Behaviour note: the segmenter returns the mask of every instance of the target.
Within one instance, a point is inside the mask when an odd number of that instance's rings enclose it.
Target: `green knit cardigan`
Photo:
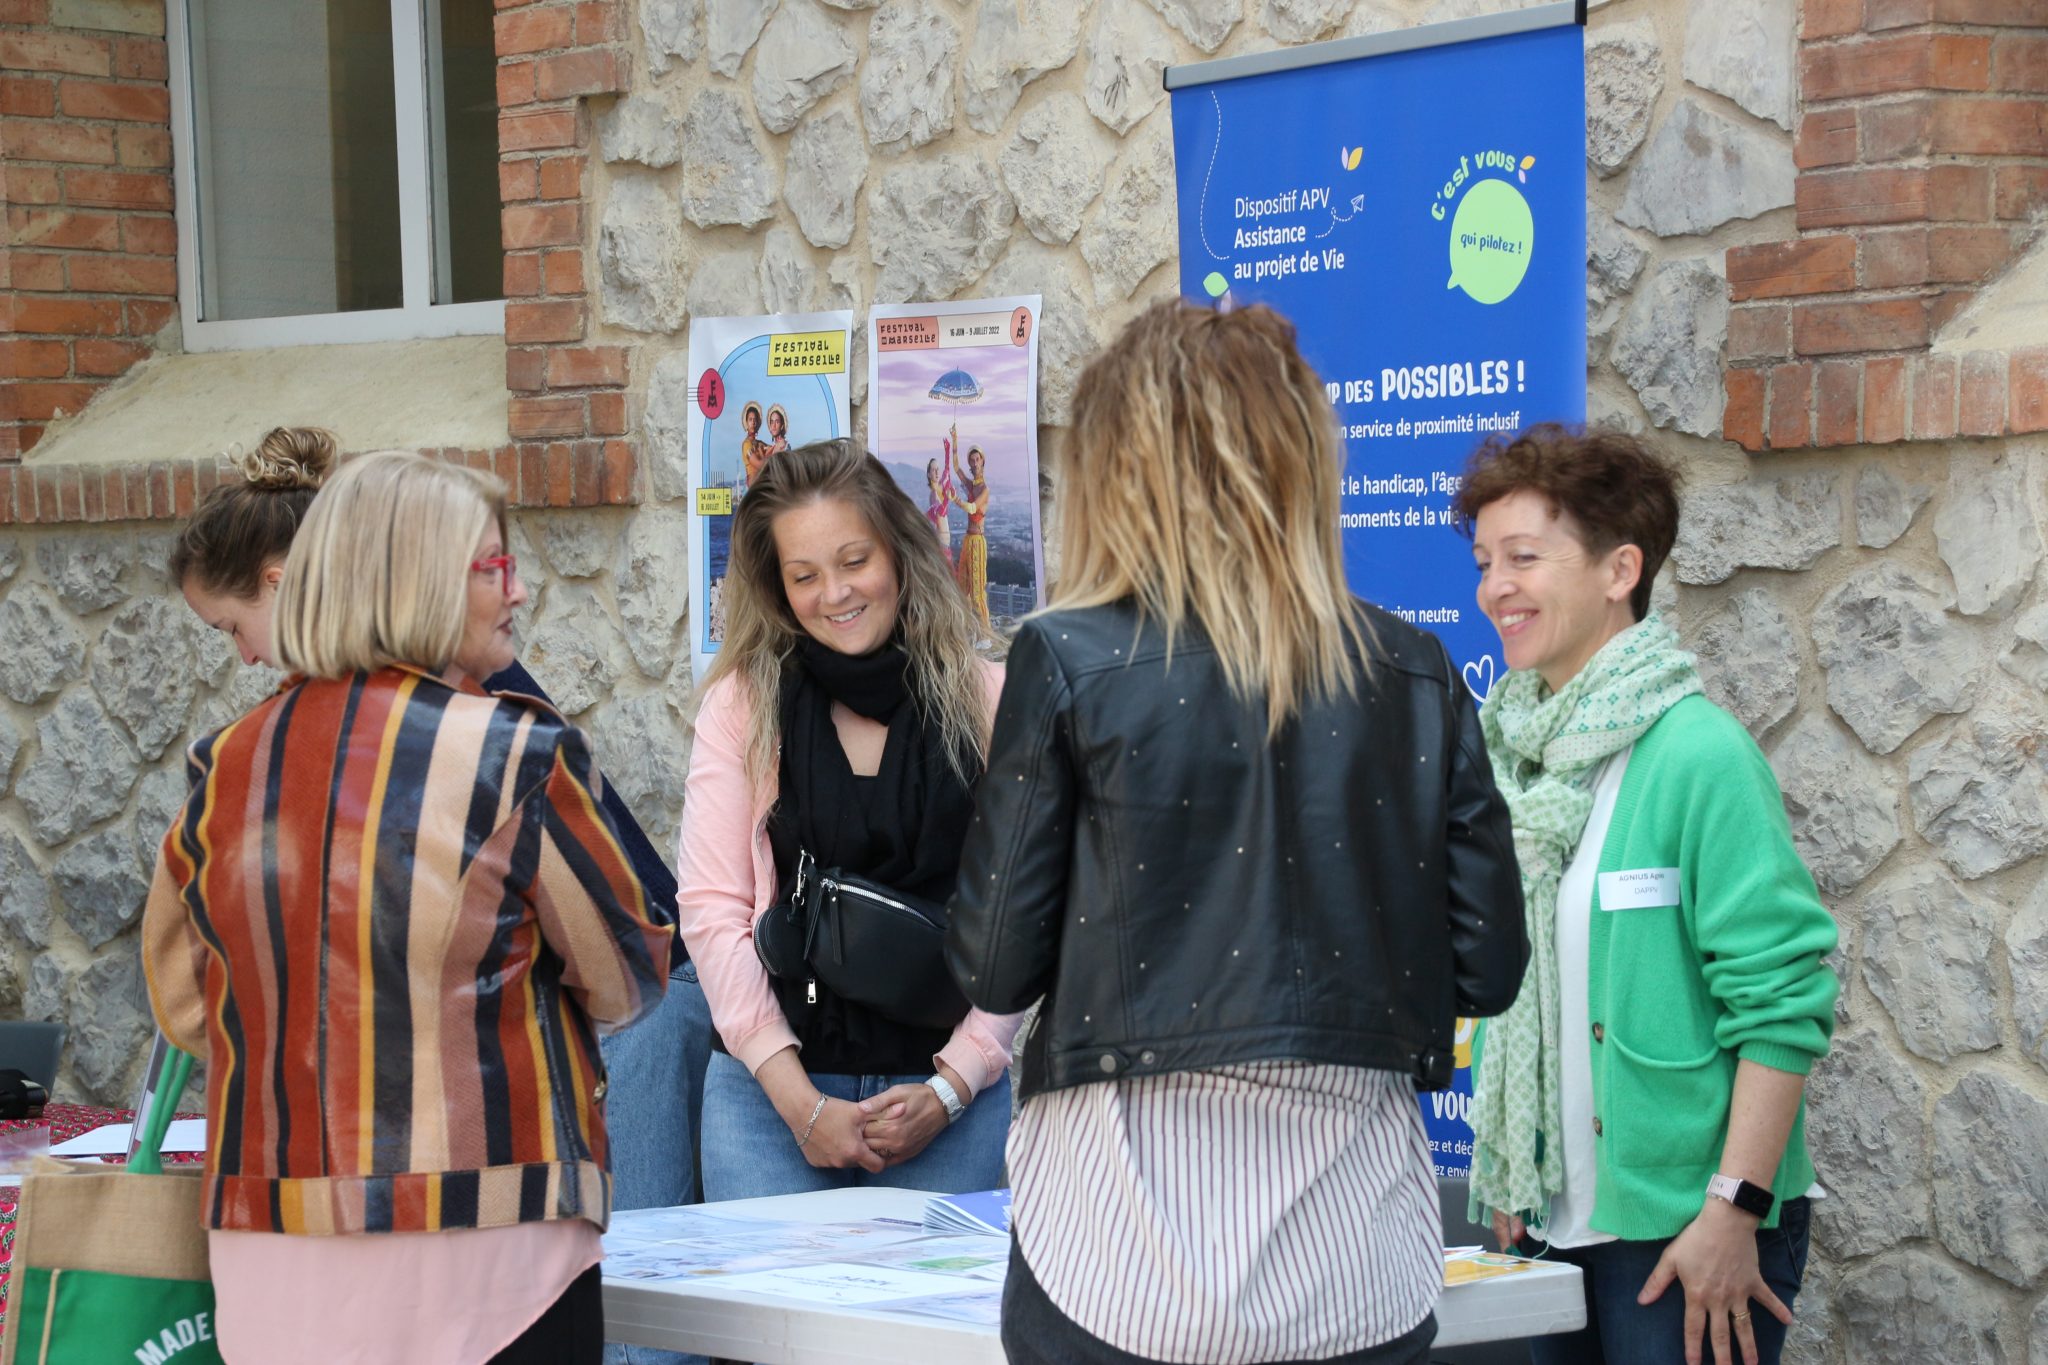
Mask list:
[[[1719,1167],[1739,1058],[1803,1076],[1828,1049],[1839,982],[1825,960],[1837,944],[1837,929],[1793,845],[1779,787],[1761,751],[1739,723],[1701,695],[1675,704],[1634,746],[1599,860],[1600,874],[1676,868],[1678,906],[1603,909],[1596,881],[1589,952],[1589,1012],[1597,1165],[1593,1228],[1626,1240],[1674,1237],[1699,1213],[1708,1179]],[[1804,1193],[1813,1183],[1802,1104],[1772,1186],[1780,1202]],[[1483,1065],[1484,1025],[1474,1046],[1474,1072]]]

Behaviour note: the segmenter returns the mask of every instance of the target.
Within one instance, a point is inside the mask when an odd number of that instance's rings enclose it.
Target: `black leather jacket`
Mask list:
[[[1507,808],[1492,779],[1475,710],[1439,640],[1372,607],[1370,673],[1356,697],[1309,705],[1270,743],[1264,704],[1234,698],[1205,636],[1183,631],[1168,663],[1162,632],[1124,604],[1038,616],[1015,639],[949,923],[947,961],[970,1001],[1005,1014],[1046,997],[1021,1065],[1020,1094],[1115,1078],[1285,1058],[1407,1073],[1423,1088],[1443,1088],[1452,1076],[1455,1019],[1500,1013],[1516,998],[1529,952]]]

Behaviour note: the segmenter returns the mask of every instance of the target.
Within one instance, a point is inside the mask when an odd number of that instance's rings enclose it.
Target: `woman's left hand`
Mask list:
[[[868,1116],[863,1132],[873,1150],[891,1167],[917,1157],[932,1140],[949,1126],[947,1111],[932,1088],[922,1082],[896,1086],[860,1103],[860,1109]],[[967,1092],[960,1081],[948,1074],[947,1079],[964,1098]]]
[[[1720,1199],[1709,1199],[1701,1212],[1665,1250],[1638,1297],[1639,1304],[1653,1303],[1677,1280],[1685,1297],[1685,1359],[1688,1365],[1702,1365],[1702,1332],[1711,1340],[1714,1360],[1722,1365],[1733,1365],[1737,1358],[1731,1339],[1738,1344],[1743,1365],[1757,1365],[1759,1357],[1750,1320],[1752,1301],[1789,1326],[1794,1317],[1763,1280],[1759,1270],[1756,1239],[1758,1220]]]

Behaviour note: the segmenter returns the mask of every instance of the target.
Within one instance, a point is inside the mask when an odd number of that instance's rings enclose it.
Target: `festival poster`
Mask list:
[[[799,315],[692,318],[689,336],[690,372],[695,377],[687,427],[691,543],[690,630],[694,676],[702,678],[723,639],[725,619],[724,587],[734,511],[749,487],[780,451],[850,433],[849,347],[853,315],[843,311]]]
[[[1347,575],[1354,592],[1442,638],[1477,702],[1502,671],[1497,637],[1473,601],[1477,581],[1469,543],[1451,524],[1450,505],[1469,455],[1486,439],[1543,421],[1584,422],[1586,388],[1583,33],[1571,2],[1170,69],[1182,294],[1226,308],[1266,303],[1293,320],[1303,353],[1322,377],[1347,439],[1340,522]],[[1459,1026],[1453,1089],[1421,1096],[1438,1175],[1468,1172],[1471,1022]]]
[[[874,306],[869,319],[869,447],[926,516],[974,613],[991,637],[1007,637],[1021,618],[1044,602],[1037,441],[1037,341],[1041,296]]]

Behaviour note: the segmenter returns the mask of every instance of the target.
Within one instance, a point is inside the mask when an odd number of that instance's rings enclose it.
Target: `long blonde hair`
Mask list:
[[[936,722],[948,753],[963,780],[972,780],[970,767],[985,762],[989,709],[976,647],[980,634],[925,516],[880,463],[848,437],[807,444],[775,455],[750,487],[734,515],[726,580],[726,634],[698,696],[730,674],[744,690],[749,710],[746,769],[751,782],[762,783],[773,769],[780,740],[780,704],[785,674],[803,629],[788,604],[774,532],[774,521],[784,511],[826,500],[843,500],[862,516],[894,562],[899,582],[897,632],[911,659],[915,701],[927,723]]]
[[[1346,584],[1338,532],[1338,497],[1344,451],[1333,411],[1319,380],[1299,354],[1291,325],[1263,305],[1225,313],[1169,299],[1146,310],[1088,366],[1078,382],[1056,497],[1061,533],[1061,570],[1048,609],[1079,608],[1134,598],[1141,615],[1163,625],[1170,659],[1175,636],[1192,621],[1208,636],[1233,693],[1266,700],[1270,734],[1276,734],[1307,699],[1354,693],[1367,657],[1368,627]]]
[[[388,451],[362,455],[343,466],[313,501],[287,557],[274,609],[274,639],[279,660],[288,670],[335,679],[401,662],[438,672],[450,662],[460,646],[466,619],[472,555],[488,527],[506,530],[505,490],[493,475],[408,452]]]

